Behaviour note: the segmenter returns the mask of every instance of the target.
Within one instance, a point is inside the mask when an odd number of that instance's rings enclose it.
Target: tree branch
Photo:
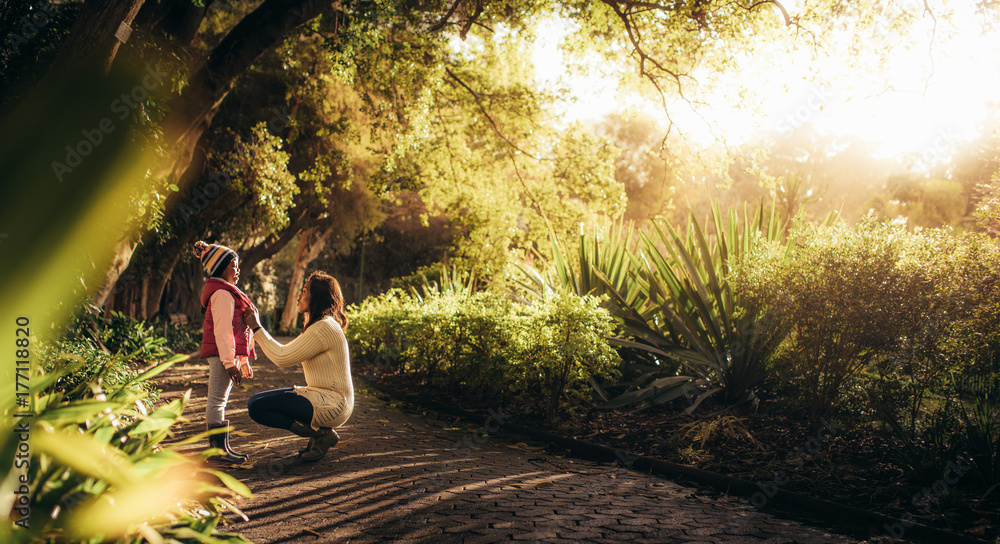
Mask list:
[[[212,52],[205,65],[192,75],[189,84],[182,94],[171,104],[170,113],[164,124],[166,143],[172,144],[188,137],[198,137],[203,131],[195,128],[210,122],[212,117],[230,90],[237,76],[245,71],[266,51],[293,29],[316,17],[322,10],[331,5],[331,0],[266,0],[260,6],[241,20]]]
[[[445,70],[449,77],[451,78],[468,92],[473,98],[480,110],[486,117],[495,133],[511,147],[524,154],[529,156],[533,156],[522,149],[505,135],[503,133],[495,120],[482,103],[481,95],[474,90],[457,76],[451,69],[446,67]]]
[[[678,92],[684,99],[681,81],[682,75],[665,67],[652,57],[646,53],[641,44],[638,30],[632,22],[628,12],[627,13],[620,8],[617,1],[613,0],[602,0],[602,2],[612,8],[612,9],[625,26],[626,33],[634,51],[639,55],[640,75],[652,81],[655,76],[646,70],[646,62],[650,63],[658,70],[672,77],[677,85]],[[631,8],[635,3],[627,3],[626,9]],[[658,91],[662,94],[659,85],[655,85]]]
[[[522,176],[516,162],[516,157],[511,149],[515,149],[521,153],[530,156],[530,155],[514,143],[502,133],[496,122],[483,105],[479,94],[461,80],[451,69],[446,67],[445,69],[447,74],[472,95],[477,105],[489,121],[494,132],[504,141],[509,145],[505,149],[514,169],[515,175],[522,186],[527,197],[531,200],[534,207],[539,214],[551,230],[552,225],[544,210],[533,195]]]
[[[436,23],[429,28],[428,32],[432,33],[440,30],[447,25],[450,18],[453,15],[457,8],[462,2],[462,0],[455,0],[455,1],[444,16]]]
[[[476,0],[476,6],[475,10],[465,23],[459,34],[461,39],[464,41],[466,38],[468,32],[471,28],[476,22],[481,15],[483,11],[483,4],[482,0]]]
[[[67,37],[59,49],[47,72],[37,86],[41,88],[46,85],[57,85],[62,82],[71,74],[85,72],[107,74],[122,42],[115,36],[120,24],[130,25],[143,4],[144,0],[118,0],[103,2],[91,1],[84,2]]]

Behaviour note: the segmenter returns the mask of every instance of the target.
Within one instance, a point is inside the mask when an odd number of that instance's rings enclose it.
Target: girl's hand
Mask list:
[[[228,365],[225,369],[231,380],[235,385],[240,385],[242,378],[241,373],[237,366],[228,367]]]
[[[244,364],[239,367],[242,373],[242,377],[246,379],[250,379],[254,376],[252,368],[248,359]]]

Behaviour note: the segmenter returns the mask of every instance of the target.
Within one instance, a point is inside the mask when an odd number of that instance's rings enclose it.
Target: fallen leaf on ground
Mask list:
[[[542,446],[530,446],[522,442],[517,442],[509,447],[521,449],[536,450],[541,450],[545,448]]]

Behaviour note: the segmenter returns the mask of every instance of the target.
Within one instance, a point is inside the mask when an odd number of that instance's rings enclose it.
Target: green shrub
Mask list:
[[[787,258],[783,250],[777,251],[762,245],[746,263],[745,267],[772,270],[774,275],[770,282],[760,285],[744,282],[741,286],[746,296],[764,303],[780,322],[788,324],[791,330],[777,360],[778,374],[796,385],[797,397],[808,409],[812,420],[828,415],[848,384],[872,362],[888,353],[897,345],[898,335],[908,317],[907,296],[912,294],[907,275],[899,266],[905,232],[900,225],[881,224],[870,221],[854,227],[844,225],[817,227],[803,224],[793,234],[795,248]]]
[[[611,378],[619,360],[605,340],[613,332],[611,319],[595,298],[556,294],[533,304],[517,303],[493,292],[428,294],[422,298],[393,290],[349,309],[351,324],[347,331],[354,359],[384,372],[402,372],[423,380],[427,385],[479,396],[501,402],[511,399],[533,404],[550,420],[557,418],[564,398],[581,398],[588,389],[587,377]]]
[[[769,378],[768,360],[787,332],[784,324],[765,311],[767,307],[733,289],[732,272],[757,243],[768,242],[788,248],[784,241],[784,228],[774,205],[723,213],[715,202],[705,226],[691,212],[686,229],[679,230],[666,223],[656,223],[649,232],[640,232],[634,241],[630,226],[612,225],[589,237],[581,233],[575,266],[554,243],[552,270],[541,274],[526,266],[521,267],[533,284],[524,284],[530,293],[554,288],[584,294],[608,294],[608,306],[621,327],[615,344],[628,349],[643,350],[653,356],[654,368],[639,357],[635,363],[644,370],[607,407],[637,405],[640,409],[668,401],[693,391],[701,392],[699,400],[721,390],[729,402],[757,401],[757,395]],[[679,364],[689,376],[678,376]]]
[[[375,297],[368,298],[360,306],[352,305],[348,310],[350,325],[345,332],[350,346],[352,360],[363,365],[370,365],[383,372],[392,372],[405,370],[404,350],[410,347],[410,335],[401,329],[407,324],[410,316],[417,312],[415,301],[409,294],[397,289],[393,289]]]
[[[879,223],[869,219],[856,226],[817,227],[801,225],[791,234],[796,246],[789,260],[783,248],[773,249],[760,244],[741,268],[737,287],[747,298],[759,300],[791,326],[791,333],[778,351],[776,372],[788,386],[782,391],[809,408],[813,418],[833,412],[880,430],[891,430],[901,443],[925,443],[944,402],[955,396],[950,376],[963,376],[984,365],[997,347],[1000,253],[992,242],[975,235],[956,236],[948,230],[909,230],[902,223]],[[849,398],[850,408],[837,408],[836,403]]]
[[[28,398],[32,414],[28,436],[31,460],[27,467],[13,464],[18,451],[24,451],[16,427],[15,413],[25,409],[16,405],[15,384],[9,384],[0,391],[0,415],[4,430],[0,434],[0,461],[6,469],[5,479],[27,477],[30,516],[20,528],[9,523],[0,525],[0,541],[16,544],[55,542],[248,542],[238,535],[223,533],[216,528],[228,510],[242,516],[232,499],[251,496],[248,488],[232,477],[179,454],[174,448],[204,437],[199,436],[167,448],[161,444],[181,417],[187,396],[150,411],[150,387],[144,383],[184,357],[177,357],[114,387],[91,380],[72,391],[65,391],[59,382],[78,370],[82,363],[74,363],[51,373],[37,373],[32,378]],[[209,455],[219,450],[207,450],[203,455]]]
[[[957,394],[952,377],[967,374],[980,358],[989,343],[986,339],[997,324],[979,321],[985,283],[996,275],[995,246],[974,235],[957,236],[947,231],[919,230],[901,237],[904,243],[898,267],[905,276],[904,295],[901,301],[904,317],[896,331],[897,344],[892,351],[874,362],[867,392],[879,429],[888,430],[900,443],[899,458],[910,473],[919,478],[927,474],[927,468],[944,469],[935,459],[951,459],[963,440],[962,433],[972,429],[959,424]]]
[[[190,324],[186,325],[175,324],[165,326],[166,332],[164,336],[166,340],[165,347],[174,353],[184,354],[199,350],[202,340],[202,335],[199,331],[199,326]]]
[[[113,353],[119,353],[126,354],[131,360],[148,362],[164,358],[172,354],[166,346],[167,339],[156,332],[154,326],[143,321],[125,315],[116,311],[107,312],[98,322],[100,341]]]
[[[614,334],[614,325],[606,311],[600,308],[596,298],[554,293],[541,301],[530,304],[514,339],[516,356],[520,359],[513,369],[515,373],[515,388],[524,398],[537,398],[537,404],[549,422],[557,418],[563,397],[580,400],[589,389],[588,378],[595,376],[606,379],[615,377],[619,359],[606,340]],[[533,397],[540,392],[542,397]]]
[[[59,377],[53,386],[65,395],[68,401],[78,400],[88,396],[92,385],[105,388],[115,388],[128,384],[146,394],[143,401],[149,409],[159,393],[149,381],[134,381],[140,374],[139,368],[148,366],[166,358],[173,353],[167,346],[167,339],[158,334],[153,326],[117,312],[102,315],[100,309],[90,304],[84,303],[61,340],[36,343],[36,354],[39,367],[44,373],[58,373]],[[75,367],[74,373],[65,373],[60,371],[70,365]]]
[[[71,341],[65,340],[51,343],[39,342],[36,352],[40,369],[47,374],[55,374],[59,376],[54,385],[55,389],[65,394],[65,400],[70,401],[83,399],[92,396],[91,385],[109,389],[114,389],[130,384],[136,390],[145,394],[143,401],[149,409],[159,394],[148,381],[135,381],[140,374],[122,354],[109,354],[87,341]],[[61,371],[71,365],[75,370],[70,373]]]

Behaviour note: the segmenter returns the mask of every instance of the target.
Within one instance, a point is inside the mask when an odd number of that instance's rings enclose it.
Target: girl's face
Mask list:
[[[239,279],[240,275],[240,271],[239,267],[238,258],[233,258],[229,265],[225,270],[223,274],[224,279],[230,283],[235,285]]]
[[[308,312],[309,303],[311,299],[308,287],[308,281],[303,287],[298,298],[297,311],[301,313],[305,313]]]

